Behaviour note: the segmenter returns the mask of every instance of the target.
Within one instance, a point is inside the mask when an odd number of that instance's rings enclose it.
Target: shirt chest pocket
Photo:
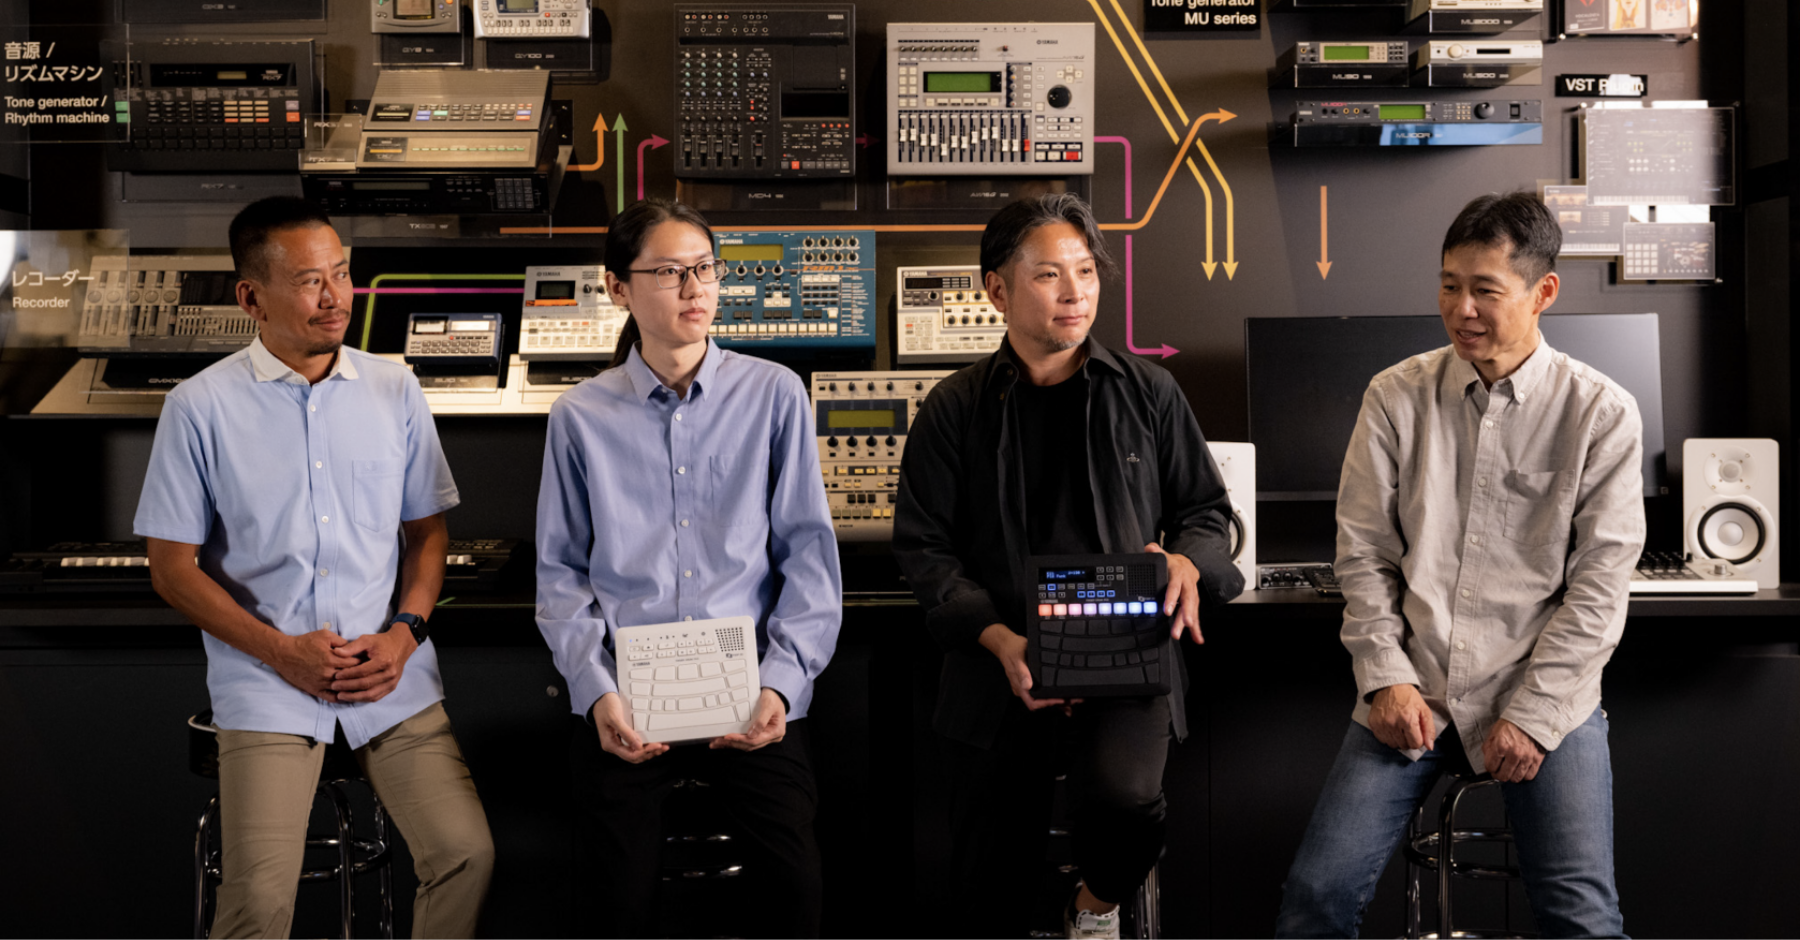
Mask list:
[[[1566,544],[1569,538],[1578,477],[1576,470],[1533,472],[1508,472],[1504,477],[1507,499],[1504,533],[1508,539],[1521,545],[1538,546]]]
[[[702,517],[711,525],[731,527],[755,524],[767,519],[768,481],[768,461],[749,454],[709,457],[707,479],[710,489]]]
[[[403,494],[405,465],[402,459],[352,461],[352,515],[357,525],[374,532],[393,532],[399,526]]]

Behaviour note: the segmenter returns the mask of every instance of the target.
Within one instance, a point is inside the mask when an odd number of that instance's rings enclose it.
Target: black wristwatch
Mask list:
[[[403,623],[408,627],[417,645],[422,646],[428,637],[428,629],[425,621],[416,614],[402,612],[392,617],[392,623]]]

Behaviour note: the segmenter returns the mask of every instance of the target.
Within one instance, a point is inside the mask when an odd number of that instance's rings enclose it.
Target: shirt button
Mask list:
[[[1485,420],[1483,423],[1485,428],[1494,428],[1494,423],[1490,420]]]
[[[1457,650],[1462,650],[1466,649],[1466,642],[1460,640],[1456,642],[1455,646]]]
[[[1488,484],[1488,480],[1485,476],[1481,478],[1479,478],[1477,482],[1479,487],[1486,487]]]
[[[320,519],[321,523],[329,523],[329,516],[321,516]]]
[[[680,413],[676,413],[674,417],[676,421],[682,421],[684,416]]]
[[[684,621],[692,621],[693,617],[690,615],[683,617]]]
[[[687,570],[684,570],[683,575],[685,577],[691,577],[692,573],[691,569]]]
[[[1468,598],[1472,596],[1472,591],[1469,589],[1461,589],[1460,594],[1462,598]]]
[[[329,573],[328,569],[322,568],[319,571],[319,577],[327,577]]]
[[[316,412],[316,405],[309,405],[308,412]]]
[[[323,623],[323,629],[331,629],[332,625],[329,621]]]
[[[680,466],[682,467],[678,467],[677,472],[679,474],[685,474],[686,470],[685,471],[685,466]]]
[[[682,527],[689,527],[689,520],[684,519],[679,522]]]
[[[1478,545],[1480,542],[1479,536],[1475,535],[1470,535],[1469,540],[1470,544]]]
[[[315,461],[315,468],[322,468],[322,461]]]

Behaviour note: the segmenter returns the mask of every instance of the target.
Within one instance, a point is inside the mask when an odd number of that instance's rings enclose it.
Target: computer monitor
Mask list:
[[[1259,500],[1335,500],[1343,460],[1364,392],[1374,375],[1410,356],[1449,344],[1439,316],[1379,317],[1248,318],[1246,322],[1246,361],[1249,409],[1249,438],[1257,446]],[[1541,332],[1552,347],[1603,372],[1636,398],[1644,425],[1644,482],[1646,495],[1657,495],[1664,484],[1664,446],[1658,315],[1646,314],[1546,314],[1539,318]]]

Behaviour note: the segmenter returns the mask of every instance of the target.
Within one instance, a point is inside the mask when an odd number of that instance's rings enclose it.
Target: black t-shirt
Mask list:
[[[1026,529],[1030,552],[1035,555],[1101,553],[1088,466],[1087,425],[1089,384],[1085,368],[1058,385],[1039,387],[1022,380],[1012,386],[1025,485]]]

